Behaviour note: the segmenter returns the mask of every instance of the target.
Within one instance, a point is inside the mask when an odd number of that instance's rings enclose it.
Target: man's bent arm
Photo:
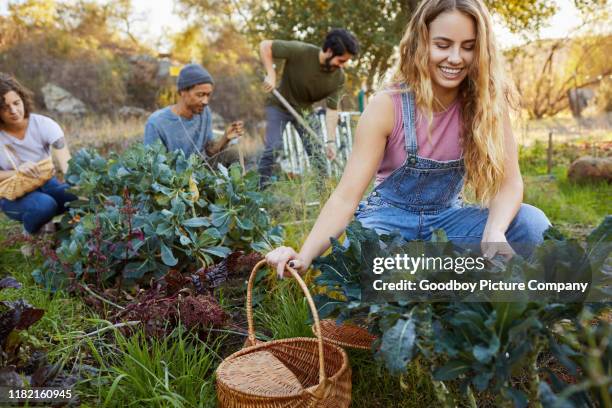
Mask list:
[[[272,40],[265,40],[260,43],[260,55],[262,63],[268,75],[275,75],[274,64],[273,66],[272,44]]]
[[[219,139],[215,141],[211,141],[206,145],[205,149],[208,156],[213,156],[223,150],[229,141],[229,140],[224,132],[224,135],[219,138]]]

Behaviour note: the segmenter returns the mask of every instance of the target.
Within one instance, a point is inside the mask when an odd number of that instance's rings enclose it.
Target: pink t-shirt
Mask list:
[[[462,156],[461,137],[461,115],[459,98],[450,105],[446,111],[434,113],[432,126],[431,137],[428,136],[428,126],[427,117],[423,115],[418,108],[416,112],[416,131],[418,150],[418,156],[438,161],[458,160]],[[402,165],[406,159],[404,129],[402,117],[401,93],[391,93],[394,106],[395,116],[393,130],[387,141],[383,158],[377,172],[376,179],[376,185],[381,182],[396,169]]]

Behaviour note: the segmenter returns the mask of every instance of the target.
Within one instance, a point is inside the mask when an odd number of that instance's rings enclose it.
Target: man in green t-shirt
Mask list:
[[[345,76],[342,68],[348,61],[358,55],[359,45],[355,37],[349,32],[343,29],[334,29],[328,33],[321,48],[299,41],[265,40],[260,43],[260,55],[267,74],[264,83],[264,89],[270,93],[277,85],[273,59],[285,59],[283,73],[278,90],[294,109],[302,115],[309,112],[313,103],[326,99],[326,127],[329,140],[326,146],[326,156],[332,161],[336,156],[335,146],[336,128],[338,120],[338,107],[345,81]],[[312,155],[316,146],[308,137],[304,137],[305,131],[274,95],[270,95],[266,103],[266,128],[265,149],[259,163],[260,183],[266,183],[271,175],[275,152],[282,148],[282,132],[288,122],[292,123],[298,131],[308,154]]]

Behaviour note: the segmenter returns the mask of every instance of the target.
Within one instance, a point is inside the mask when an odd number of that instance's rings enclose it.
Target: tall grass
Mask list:
[[[26,344],[38,348],[48,349],[48,357],[52,360],[63,359],[67,356],[63,352],[59,352],[58,339],[68,332],[82,329],[87,326],[86,317],[94,314],[80,299],[68,296],[65,292],[59,291],[53,293],[46,289],[36,285],[31,275],[32,271],[43,263],[41,257],[24,258],[19,249],[20,243],[10,243],[5,241],[7,232],[16,229],[16,224],[0,216],[0,242],[4,242],[5,246],[0,249],[0,278],[11,276],[21,283],[22,287],[18,289],[3,289],[0,293],[2,300],[12,301],[19,299],[24,299],[36,308],[44,309],[44,316],[21,335],[26,339]]]
[[[131,118],[123,120],[114,120],[108,117],[87,116],[79,119],[59,120],[65,132],[67,142],[71,150],[74,151],[85,147],[98,149],[103,155],[110,150],[117,151],[135,142],[142,142],[146,118]]]
[[[270,332],[272,338],[277,339],[296,337],[312,337],[313,335],[309,324],[310,320],[310,311],[306,299],[304,295],[295,282],[284,280],[276,285],[268,294],[259,307],[255,309],[254,314],[256,321],[256,329]]]
[[[274,223],[282,225],[285,230],[286,243],[298,250],[313,225],[321,210],[337,184],[338,180],[332,177],[321,182],[316,173],[310,171],[301,176],[289,178],[284,175],[278,176],[279,180],[269,186],[267,190],[272,198],[272,205],[269,209]]]
[[[351,407],[356,408],[418,408],[439,406],[439,402],[436,400],[434,387],[429,373],[421,369],[419,363],[413,363],[409,365],[406,373],[400,376],[391,375],[381,362],[374,361],[371,351],[355,350],[348,350],[352,371],[353,391],[353,401]]]
[[[612,194],[612,190],[607,182],[577,184],[567,179],[567,171],[570,164],[577,158],[585,154],[602,155],[607,153],[598,150],[585,152],[583,148],[575,145],[560,145],[554,146],[553,155],[553,167],[549,176],[547,172],[547,157],[545,145],[541,143],[536,143],[529,148],[521,147],[520,157],[520,165],[525,184],[524,201],[541,209],[548,216],[552,223],[564,232],[577,237],[581,236],[599,224],[605,216],[612,212],[609,198]]]
[[[553,173],[554,180],[541,177],[527,176],[525,180],[525,201],[538,207],[547,215],[553,224],[570,225],[581,225],[587,228],[594,227],[600,223],[606,215],[611,213],[610,198],[612,191],[609,184],[605,182],[585,184],[575,184],[567,179],[566,170],[562,168],[554,168]]]
[[[612,135],[610,127],[610,123],[612,123],[612,113],[595,115],[578,120],[574,118],[569,114],[563,114],[536,120],[528,119],[524,116],[515,118],[512,123],[513,133],[521,146],[533,146],[534,143],[542,142],[546,143],[551,132],[553,133],[553,139],[556,145],[579,141],[600,142],[611,139]]]
[[[217,351],[222,342],[222,338],[202,340],[195,335],[184,331],[179,325],[170,335],[162,339],[147,337],[141,329],[130,335],[125,335],[116,329],[110,342],[103,338],[90,342],[90,351],[100,367],[100,375],[89,380],[97,391],[96,399],[98,406],[109,407],[214,407],[216,402],[214,386],[214,369],[220,361]]]

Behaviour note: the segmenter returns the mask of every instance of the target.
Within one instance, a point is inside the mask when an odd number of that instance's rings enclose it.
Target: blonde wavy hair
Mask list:
[[[486,206],[499,190],[504,176],[504,143],[503,120],[508,108],[516,106],[516,97],[511,83],[507,80],[503,67],[503,61],[494,38],[490,14],[481,0],[423,0],[409,22],[400,44],[400,57],[392,79],[393,84],[406,83],[409,89],[414,91],[417,105],[426,115],[431,128],[434,98],[428,65],[429,59],[429,24],[442,13],[457,10],[471,17],[474,22],[476,30],[476,41],[474,51],[474,58],[467,75],[460,85],[459,95],[462,100],[461,111],[463,127],[462,140],[466,170],[465,188],[471,189],[476,201]]]

